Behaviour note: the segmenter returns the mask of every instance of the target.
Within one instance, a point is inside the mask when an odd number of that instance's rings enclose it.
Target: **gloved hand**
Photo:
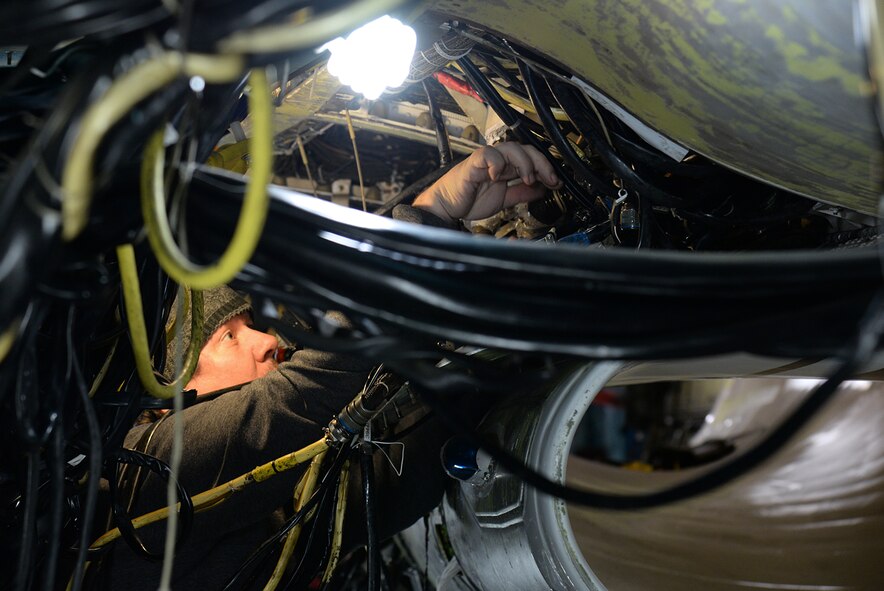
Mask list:
[[[445,220],[464,219],[468,220],[483,219],[517,203],[533,201],[543,196],[548,189],[557,188],[562,185],[548,160],[534,147],[511,142],[506,142],[493,147],[486,146],[475,151],[465,160],[453,168],[414,200],[413,206],[425,209]],[[521,182],[510,187],[507,182],[520,178]]]

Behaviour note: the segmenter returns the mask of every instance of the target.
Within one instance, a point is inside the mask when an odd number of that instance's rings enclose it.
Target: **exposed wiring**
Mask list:
[[[205,267],[194,264],[183,254],[176,244],[167,218],[163,182],[164,155],[162,131],[155,133],[146,146],[141,178],[142,210],[149,241],[162,268],[175,282],[198,289],[209,289],[228,283],[248,261],[258,242],[267,215],[268,197],[265,188],[272,176],[272,121],[268,86],[263,69],[254,69],[251,74],[251,89],[249,100],[253,123],[253,134],[249,142],[252,166],[248,178],[246,193],[234,233],[228,246],[215,262]]]
[[[137,104],[181,75],[200,76],[210,83],[228,82],[236,79],[244,66],[242,58],[235,56],[216,56],[165,52],[137,65],[119,77],[101,98],[91,105],[84,114],[62,173],[62,236],[67,242],[77,237],[85,227],[88,220],[93,186],[93,170],[96,151],[107,132]]]
[[[612,199],[616,196],[610,181],[602,178],[578,155],[568,139],[560,129],[552,112],[539,93],[531,68],[524,61],[516,60],[534,109],[537,113],[545,129],[553,143],[558,149],[564,159],[571,167],[577,175],[590,184],[594,190]]]
[[[586,195],[584,190],[573,180],[572,176],[562,169],[562,163],[551,156],[547,148],[547,143],[528,131],[526,122],[530,121],[507,104],[497,92],[492,84],[470,60],[468,55],[457,62],[469,81],[481,94],[495,113],[522,143],[530,144],[546,157],[549,162],[560,172],[559,176],[568,192],[585,207],[592,208],[594,200]],[[593,189],[604,189],[603,185]]]
[[[259,466],[248,472],[218,486],[193,496],[192,500],[195,511],[201,511],[212,507],[224,501],[231,495],[254,483],[259,483],[277,474],[291,469],[313,458],[327,449],[329,444],[323,439],[306,447]],[[140,516],[132,520],[133,527],[137,529],[168,518],[169,507],[164,507]],[[119,528],[114,528],[101,536],[91,545],[89,549],[97,549],[105,546],[120,537]]]
[[[155,376],[149,349],[147,331],[144,320],[140,288],[135,260],[134,249],[130,243],[116,247],[119,264],[127,319],[129,327],[129,338],[133,349],[138,375],[144,388],[154,397],[165,399],[173,398],[189,381],[196,368],[202,344],[203,305],[201,292],[190,289],[191,307],[191,339],[181,374],[169,385],[161,385]]]
[[[489,240],[384,221],[273,187],[281,197],[273,203],[266,236],[242,280],[248,290],[266,292],[268,283],[288,286],[272,292],[284,302],[339,309],[379,324],[364,334],[365,345],[350,341],[351,351],[378,353],[377,342],[391,354],[410,338],[433,338],[513,350],[569,354],[601,359],[671,359],[739,350],[777,356],[840,354],[851,321],[857,320],[882,280],[876,253],[866,248],[814,253],[782,252],[758,254],[690,253],[639,251],[618,252]],[[235,185],[224,199],[220,184],[213,184],[210,202],[197,197],[205,177],[198,171],[192,186],[192,206],[203,221],[224,228],[226,214],[237,202]],[[203,234],[198,245],[209,257],[218,238]],[[811,313],[821,323],[804,327],[799,319]],[[280,261],[277,252],[299,252],[303,256]],[[848,292],[838,288],[847,280],[855,287]],[[464,293],[462,282],[468,278],[472,289]],[[610,311],[604,318],[595,313],[600,307]],[[654,307],[644,306],[649,296],[654,298]]]
[[[277,546],[279,541],[295,527],[302,522],[315,510],[317,515],[323,513],[325,501],[328,497],[328,492],[335,482],[343,464],[352,452],[352,446],[344,445],[339,448],[330,467],[323,476],[317,489],[300,511],[294,513],[281,529],[259,546],[240,567],[236,573],[230,578],[225,586],[223,591],[229,591],[239,587],[242,579],[247,576],[255,564],[260,561]],[[292,573],[284,587],[292,588],[292,581],[300,572],[315,534],[317,528],[313,527],[307,540],[301,561]]]
[[[328,563],[321,579],[322,585],[327,585],[331,579],[337,566],[341,551],[341,546],[344,522],[347,505],[347,492],[349,480],[349,461],[347,461],[342,468],[338,483],[337,500],[335,511],[333,537],[330,557]]]
[[[348,132],[352,145],[359,183],[360,189],[362,206],[363,210],[367,212],[367,207],[365,189],[360,157],[359,156],[355,133],[350,114],[349,109],[344,109],[347,124]]]
[[[287,567],[300,535],[302,527],[300,523],[289,532],[277,563],[268,582],[264,587],[264,591],[272,591],[276,589]],[[294,508],[296,513],[302,511],[315,490],[320,468],[326,453],[324,449],[323,452],[314,457],[307,471],[298,484],[299,493]]]

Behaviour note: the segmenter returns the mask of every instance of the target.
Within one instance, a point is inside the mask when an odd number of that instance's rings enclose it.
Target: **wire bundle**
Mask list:
[[[392,334],[407,333],[520,351],[541,351],[607,359],[640,359],[686,357],[736,351],[785,356],[838,354],[881,282],[881,270],[875,250],[733,254],[595,251],[566,246],[500,242],[389,222],[330,206],[274,187],[268,227],[246,272],[251,281],[297,286],[316,301],[390,328]],[[239,206],[240,181],[205,170],[195,176],[192,204],[197,217],[221,228],[229,228],[228,213]],[[204,233],[193,245],[208,259],[217,252],[219,241]],[[298,257],[277,257],[278,252],[298,252]]]

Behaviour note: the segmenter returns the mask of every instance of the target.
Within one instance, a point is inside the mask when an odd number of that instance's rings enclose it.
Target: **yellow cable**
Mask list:
[[[13,321],[0,335],[0,363],[4,360],[11,350],[15,342],[18,329],[18,323]]]
[[[301,532],[304,517],[302,521],[289,532],[277,563],[270,578],[262,591],[274,591],[278,585],[286,569]],[[322,452],[313,459],[306,473],[299,482],[297,487],[300,491],[295,507],[295,512],[301,511],[306,503],[313,494],[318,479],[319,471],[325,452]]]
[[[514,93],[504,86],[492,82],[492,84],[503,99],[511,104],[529,112],[536,113],[534,106],[531,102]],[[554,117],[558,121],[570,121],[569,117],[562,109],[554,107],[550,109]]]
[[[99,372],[96,376],[91,385],[88,394],[89,398],[92,398],[97,392],[106,375],[119,343],[119,337],[114,342],[108,355],[102,365]]]
[[[358,152],[355,134],[355,132],[350,115],[349,109],[345,109],[345,113],[349,134],[353,148],[361,194],[361,198],[363,211],[367,211],[366,197],[360,158]]]
[[[161,132],[154,133],[146,147],[141,176],[142,210],[150,244],[163,270],[177,283],[197,289],[204,290],[227,284],[249,260],[260,238],[269,205],[269,197],[265,188],[272,176],[272,121],[269,90],[264,70],[256,69],[251,72],[251,89],[249,101],[253,124],[250,150],[252,165],[240,214],[233,236],[227,248],[217,261],[205,267],[194,264],[180,250],[176,244],[167,218],[163,182],[164,151]]]
[[[133,247],[128,243],[117,247],[117,254],[122,282],[124,300],[129,328],[129,336],[133,349],[138,374],[143,386],[154,397],[165,399],[172,398],[190,379],[196,367],[202,345],[203,303],[201,293],[190,289],[191,307],[191,334],[190,345],[186,354],[184,368],[181,375],[170,384],[164,386],[157,381],[152,364],[149,348],[147,330],[145,326],[139,282]]]
[[[312,188],[313,197],[318,197],[317,192],[317,185],[313,178],[310,167],[309,162],[304,143],[300,134],[297,134],[297,143],[301,159],[305,166],[307,176]]]
[[[330,40],[378,17],[390,12],[404,4],[408,0],[362,0],[324,15],[297,24],[287,23],[279,25],[257,27],[250,30],[236,32],[218,42],[220,52],[238,54],[271,53],[301,49],[312,49]]]
[[[328,449],[328,443],[324,438],[306,447],[259,466],[250,471],[216,487],[193,496],[192,500],[195,511],[202,511],[215,506],[233,494],[253,483],[266,480],[278,473],[291,469],[302,463],[312,459]],[[160,521],[168,517],[169,507],[164,507],[132,519],[132,523],[135,529]],[[100,548],[120,537],[120,532],[117,527],[100,536],[89,548],[93,549]]]
[[[325,584],[330,580],[337,565],[341,550],[342,532],[347,502],[347,488],[349,477],[349,461],[344,464],[339,482],[332,545],[331,552],[328,564],[322,577],[322,583]]]
[[[92,196],[93,171],[95,154],[106,133],[139,102],[146,98],[181,75],[200,76],[210,83],[221,83],[235,80],[244,69],[244,60],[238,56],[216,56],[165,52],[134,67],[117,79],[103,96],[86,110],[62,175],[62,236],[67,242],[77,237],[86,225]]]

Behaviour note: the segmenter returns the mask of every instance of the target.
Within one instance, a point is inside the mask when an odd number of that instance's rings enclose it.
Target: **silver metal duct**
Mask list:
[[[454,483],[440,507],[430,519],[429,556],[424,553],[425,529],[419,522],[401,537],[418,565],[426,565],[439,590],[537,590],[701,589],[732,591],[754,588],[785,590],[884,589],[884,571],[877,563],[884,550],[884,391],[884,382],[849,382],[797,437],[772,459],[748,475],[712,493],[671,506],[637,512],[612,512],[573,507],[535,491],[492,464],[480,484]],[[694,477],[709,466],[673,472],[633,472],[569,456],[573,434],[597,392],[607,384],[636,383],[685,375],[676,363],[667,371],[664,364],[622,364],[609,362],[578,366],[547,393],[511,401],[486,417],[483,430],[553,480],[610,492],[635,494],[665,488]],[[705,428],[694,437],[699,441],[741,433],[737,453],[753,445],[818,383],[818,379],[755,377],[727,381]],[[692,377],[724,374],[738,359],[733,357],[709,363]],[[758,358],[750,373],[761,372]],[[777,372],[770,359],[767,370]]]

